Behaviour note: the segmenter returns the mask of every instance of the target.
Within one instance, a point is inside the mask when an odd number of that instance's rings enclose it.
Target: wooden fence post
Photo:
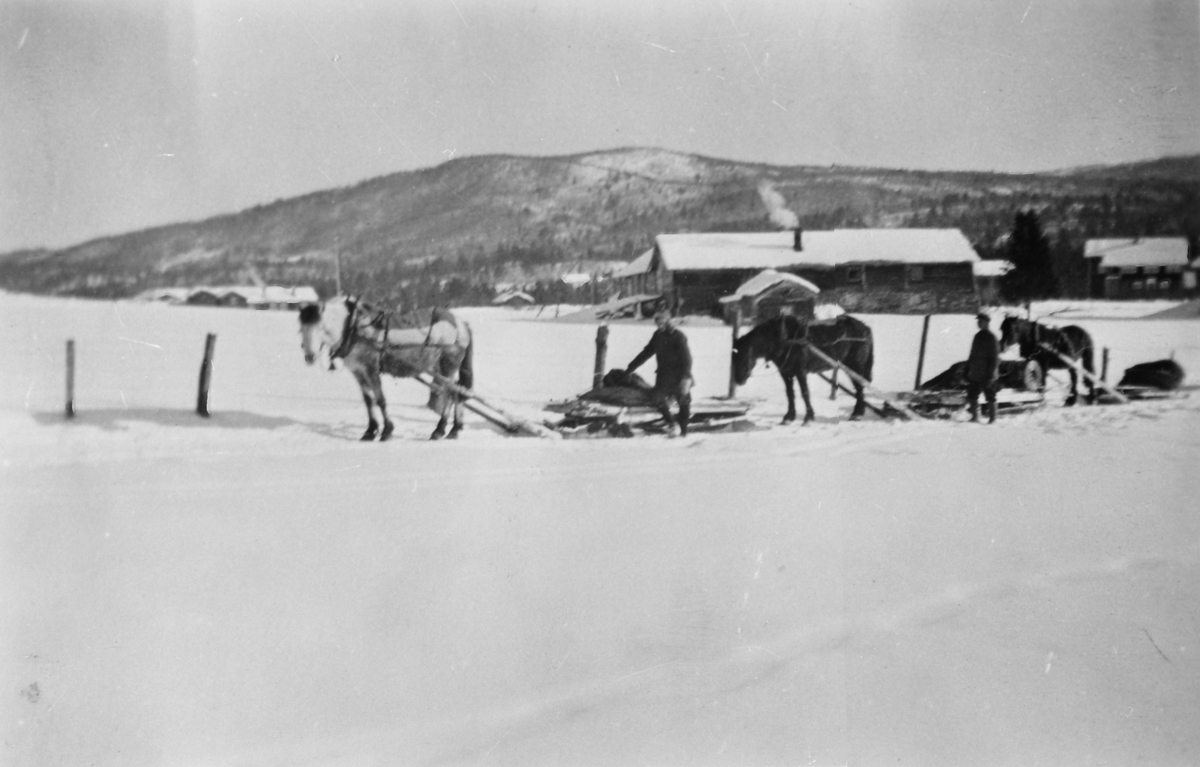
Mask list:
[[[197,405],[197,414],[206,417],[210,416],[208,404],[211,375],[212,361],[216,337],[212,332],[207,335],[203,360],[200,371]]]
[[[914,389],[919,389],[922,382],[923,372],[923,365],[926,351],[927,341],[931,317],[931,315],[925,315],[923,323],[923,328],[921,337]]]
[[[601,324],[598,328],[595,343],[596,347],[594,364],[593,381],[593,389],[598,389],[602,386],[602,382],[606,371],[606,364],[607,342],[609,332],[609,328],[607,324]]]
[[[737,384],[735,374],[734,357],[733,357],[740,331],[741,317],[741,308],[740,303],[735,306],[732,325],[732,338],[730,358],[730,369],[728,391],[728,398],[733,399],[736,395]]]
[[[75,394],[75,343],[73,339],[66,340],[66,395],[65,414],[67,418],[72,418],[75,414],[74,402]]]

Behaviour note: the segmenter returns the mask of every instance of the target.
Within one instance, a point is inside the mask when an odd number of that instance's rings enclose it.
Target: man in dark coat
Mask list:
[[[969,408],[972,422],[978,422],[978,399],[981,392],[985,394],[987,403],[988,423],[994,423],[996,412],[996,392],[999,375],[999,345],[997,339],[988,328],[990,319],[987,314],[981,313],[976,317],[979,330],[974,337],[967,363],[966,374]]]
[[[657,369],[655,386],[651,393],[652,400],[663,416],[672,434],[675,428],[668,401],[674,399],[679,405],[678,425],[680,434],[686,437],[690,412],[690,391],[692,384],[692,357],[686,336],[676,325],[669,310],[664,308],[655,313],[657,329],[646,346],[628,365],[626,372],[630,374],[652,356],[656,357]]]

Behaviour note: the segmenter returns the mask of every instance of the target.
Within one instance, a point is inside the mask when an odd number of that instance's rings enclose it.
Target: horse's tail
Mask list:
[[[468,323],[464,321],[461,323],[467,332],[468,341],[462,362],[459,369],[458,382],[460,386],[469,389],[473,389],[474,378],[473,363],[473,354],[474,344],[473,333]]]
[[[868,381],[873,381],[874,349],[874,345],[873,336],[868,326],[866,333],[866,338],[865,342],[866,352],[864,365],[864,369],[861,374]]]
[[[862,349],[860,354],[854,355],[860,362],[861,369],[856,372],[868,381],[873,381],[874,351],[874,343],[873,334],[870,326],[858,319],[847,315],[849,321],[849,332],[861,343]]]

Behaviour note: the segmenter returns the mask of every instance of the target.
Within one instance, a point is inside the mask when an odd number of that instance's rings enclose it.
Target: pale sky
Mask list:
[[[750,162],[1027,172],[1200,152],[1200,4],[1193,0],[636,0],[0,0],[0,253],[20,247],[58,247],[150,226],[206,217],[403,170],[431,167],[451,158],[486,154],[555,155],[629,146],[650,146]]]

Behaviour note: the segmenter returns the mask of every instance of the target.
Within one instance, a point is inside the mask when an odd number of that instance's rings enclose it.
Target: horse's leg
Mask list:
[[[796,376],[804,403],[806,412],[802,424],[807,425],[815,419],[815,413],[811,404],[810,395],[807,378],[807,370]]]
[[[362,441],[373,441],[378,433],[379,424],[374,415],[374,391],[367,373],[356,369],[353,374],[360,387],[364,403],[366,407],[368,418],[368,427],[360,439]]]
[[[1094,365],[1093,348],[1089,345],[1084,350],[1082,354],[1082,359],[1084,368],[1089,374],[1095,375]],[[1094,404],[1096,400],[1096,387],[1094,377],[1088,377],[1086,381],[1088,388],[1087,404]]]
[[[450,407],[453,413],[453,425],[448,434],[446,439],[456,439],[462,430],[463,426],[462,420],[463,406],[462,401],[459,397],[455,396]]]
[[[783,380],[788,406],[787,410],[781,424],[788,424],[794,422],[796,417],[795,400],[795,396],[791,376],[780,369],[778,369]]]
[[[383,424],[382,430],[380,434],[380,441],[386,441],[390,439],[394,430],[394,425],[387,413],[387,405],[383,390],[381,377],[377,374],[373,376],[374,394]]]
[[[863,384],[856,380],[854,381],[855,391],[855,405],[849,420],[860,420],[865,414],[866,407],[865,400],[865,392]]]
[[[447,393],[443,390],[439,389],[436,393],[436,399],[437,405],[436,410],[439,414],[439,420],[434,430],[430,436],[430,440],[441,440],[446,434],[446,429],[447,419],[446,415],[447,409]]]
[[[1070,390],[1069,395],[1064,404],[1064,406],[1070,407],[1076,405],[1078,394],[1078,381],[1079,375],[1075,365],[1068,366],[1070,381]]]

